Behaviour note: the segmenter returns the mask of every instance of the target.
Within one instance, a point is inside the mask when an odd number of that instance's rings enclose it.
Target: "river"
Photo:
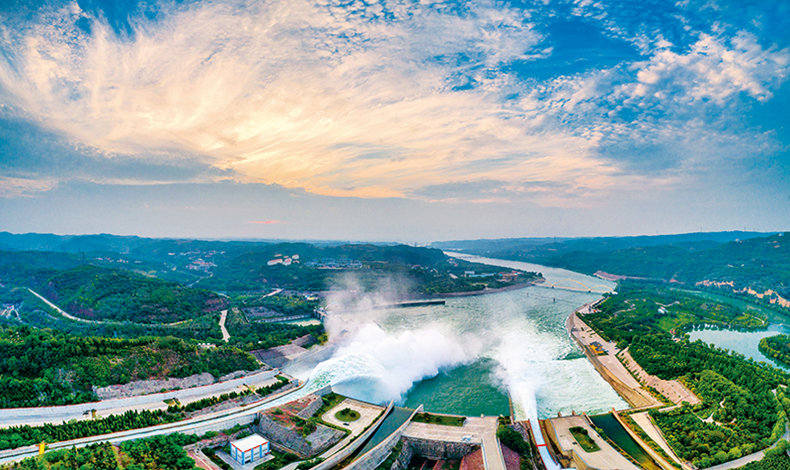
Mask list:
[[[509,415],[508,394],[512,399],[517,418],[546,418],[575,411],[595,413],[607,411],[612,408],[623,409],[628,406],[595,371],[565,330],[565,320],[574,309],[601,297],[597,294],[534,286],[526,288],[491,294],[447,299],[446,305],[385,310],[358,309],[354,312],[337,315],[326,323],[330,333],[344,335],[331,358],[300,374],[301,379],[309,379],[307,391],[329,384],[339,393],[370,402],[378,403],[395,400],[397,404],[413,407],[423,404],[428,411],[473,415]],[[491,259],[447,253],[467,260],[510,268],[541,272],[547,280],[546,286],[564,280],[564,284],[613,287],[613,283],[563,270],[525,263]]]

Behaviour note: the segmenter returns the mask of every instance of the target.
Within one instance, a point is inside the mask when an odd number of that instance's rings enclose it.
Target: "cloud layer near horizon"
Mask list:
[[[619,2],[553,1],[515,5],[489,1],[444,3],[385,0],[261,2],[234,0],[226,2],[141,3],[121,13],[70,1],[6,9],[0,29],[0,197],[33,196],[70,182],[130,185],[227,182],[272,184],[328,196],[392,197],[430,201],[504,204],[527,201],[543,207],[594,208],[603,199],[637,191],[651,191],[658,197],[694,187],[706,192],[727,185],[759,185],[766,181],[750,173],[787,158],[786,144],[775,128],[754,125],[747,116],[786,92],[790,61],[789,40],[770,36],[773,19],[767,16],[738,17],[732,5],[691,2],[622,6]]]

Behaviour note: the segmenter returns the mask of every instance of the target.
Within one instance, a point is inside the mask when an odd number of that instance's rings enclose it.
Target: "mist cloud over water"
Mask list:
[[[393,299],[385,292],[367,296],[351,279],[345,279],[345,291],[332,296],[328,299],[334,310],[324,323],[337,347],[330,359],[317,365],[309,374],[312,390],[330,384],[339,393],[378,404],[392,400],[402,404],[415,384],[449,370],[484,359],[493,361],[492,374],[482,374],[474,379],[498,388],[511,397],[516,415],[520,419],[546,418],[560,411],[600,411],[627,406],[583,357],[577,356],[578,349],[565,331],[564,322],[571,311],[595,299],[596,295],[563,291],[549,291],[538,287],[482,296],[451,299],[443,306],[395,309],[380,309],[375,307]],[[452,393],[462,393],[460,384],[449,384]],[[587,277],[566,272],[559,274]]]
[[[435,376],[442,370],[469,361],[473,356],[459,345],[457,339],[446,335],[436,328],[426,328],[413,331],[409,330],[396,333],[388,333],[374,323],[367,323],[359,328],[345,344],[338,349],[333,358],[318,365],[310,378],[320,384],[331,384],[337,392],[375,403],[401,399],[406,392],[417,382],[425,378]]]

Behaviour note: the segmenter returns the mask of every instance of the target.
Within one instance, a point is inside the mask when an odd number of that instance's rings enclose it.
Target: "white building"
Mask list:
[[[230,443],[230,454],[233,459],[243,465],[262,458],[270,452],[269,441],[257,434],[253,434],[242,439]]]

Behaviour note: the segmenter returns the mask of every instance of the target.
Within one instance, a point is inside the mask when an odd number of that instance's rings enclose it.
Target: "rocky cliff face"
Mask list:
[[[404,450],[408,447],[413,453],[432,460],[453,460],[460,459],[466,455],[479,448],[479,444],[438,441],[422,439],[417,439],[408,437],[404,437]]]
[[[301,458],[309,458],[322,452],[336,443],[346,435],[343,432],[318,424],[315,431],[305,438],[295,431],[277,423],[265,415],[260,415],[257,429],[260,434],[266,438],[276,447],[295,453]]]
[[[438,441],[403,437],[401,440],[403,444],[402,449],[398,457],[393,464],[390,470],[406,470],[414,455],[418,455],[427,459],[438,460],[456,460],[461,459],[471,453],[480,449],[479,444]]]

